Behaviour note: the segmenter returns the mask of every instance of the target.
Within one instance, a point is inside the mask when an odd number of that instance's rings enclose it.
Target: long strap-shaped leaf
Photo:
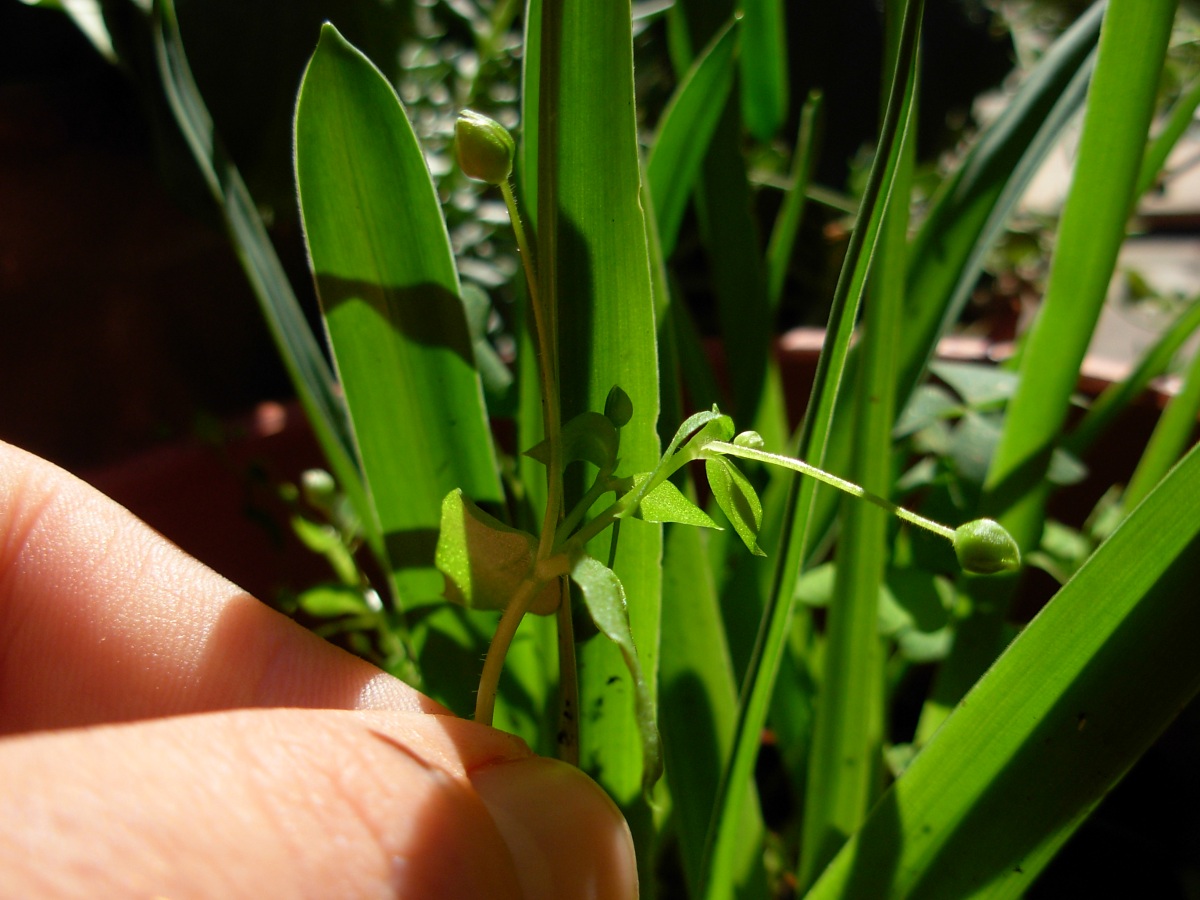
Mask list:
[[[499,500],[502,495],[445,224],[426,164],[399,100],[383,75],[327,23],[302,83],[296,114],[296,170],[303,220],[317,288],[339,376],[354,425],[357,448],[400,600],[436,598],[443,580],[432,564],[443,496],[456,487],[475,500]]]
[[[1080,570],[971,691],[918,758],[879,803],[858,835],[844,848],[808,897],[1019,897],[1065,839],[1200,688],[1200,660],[1193,645],[1200,630],[1200,604],[1195,603],[1195,573],[1200,565],[1200,511],[1180,498],[1200,497],[1200,450],[1193,450]]]
[[[583,411],[602,409],[609,389],[618,383],[632,399],[634,418],[621,429],[620,457],[630,472],[647,471],[658,461],[658,389],[655,323],[645,222],[640,204],[640,175],[633,88],[631,13],[629,3],[542,0],[538,134],[538,208],[539,274],[543,299],[557,295],[563,421]],[[627,811],[643,866],[652,862],[649,810],[642,801],[642,742],[635,718],[631,677],[617,647],[600,637],[580,644],[580,761]],[[657,665],[661,572],[661,526],[630,520],[622,522],[614,569],[625,588],[633,639],[653,695]],[[592,548],[598,559],[608,559],[604,547]]]
[[[371,528],[361,476],[356,463],[345,406],[335,391],[335,380],[264,228],[256,206],[235,166],[225,153],[192,76],[181,41],[173,0],[157,0],[154,6],[154,46],[167,99],[210,192],[216,202],[289,376],[329,465],[366,523],[368,540],[379,558],[383,559],[383,547],[378,530]]]
[[[688,199],[692,192],[713,133],[733,83],[734,61],[738,35],[735,22],[731,22],[716,35],[687,71],[664,111],[647,161],[646,175],[650,184],[663,256],[668,258],[672,254]]]
[[[820,692],[816,709],[805,798],[798,880],[802,888],[812,883],[849,835],[856,831],[882,787],[882,752],[886,719],[883,700],[885,649],[879,630],[879,597],[886,567],[889,517],[884,510],[870,504],[847,501],[839,541],[834,592],[827,616]],[[859,345],[861,364],[857,373],[856,416],[841,426],[855,431],[851,476],[869,491],[888,497],[893,483],[891,434],[895,423],[896,379],[903,315],[909,203],[915,157],[915,136],[909,132],[915,112],[912,105],[890,202],[887,207]],[[903,0],[887,0],[887,64],[896,53]],[[885,83],[883,97],[891,86]]]
[[[958,318],[981,273],[983,260],[1042,161],[1061,136],[1062,129],[1082,106],[1090,78],[1104,0],[1100,1],[1059,38],[1021,85],[1002,115],[986,129],[950,180],[940,188],[932,209],[912,243],[906,291],[909,314],[901,337],[897,402],[902,409],[922,376],[941,336]],[[826,462],[832,471],[847,471],[853,437],[850,430],[837,430],[831,435]],[[836,500],[826,494],[818,498],[818,514],[814,522],[815,533],[823,533],[831,520]],[[842,405],[850,416],[847,398]]]
[[[952,177],[939,190],[935,203],[913,242],[907,287],[912,318],[906,325],[901,365],[900,402],[907,401],[946,326],[958,320],[967,299],[978,281],[983,259],[1048,152],[1058,142],[1063,128],[1082,106],[1091,74],[1095,47],[1105,4],[1101,1],[1080,18],[1050,49],[998,119],[984,133]]]
[[[1063,211],[1050,277],[1042,307],[1023,347],[1020,384],[1007,409],[1004,428],[984,484],[981,512],[1003,524],[1027,553],[1039,539],[1050,482],[1044,477],[1067,416],[1079,369],[1102,308],[1132,205],[1177,0],[1110,0],[1106,9],[1072,185]],[[945,712],[959,699],[1002,649],[1002,627],[1017,578],[1010,576],[967,582],[973,613],[958,626],[955,642],[924,713],[918,736],[927,737]]]
[[[903,128],[914,93],[916,51],[923,0],[908,0],[905,9],[892,92],[888,99],[880,141],[835,294],[825,345],[819,359],[807,415],[801,428],[798,455],[820,467],[823,456],[855,320],[899,160]],[[789,490],[787,519],[795,539],[786,539],[786,551],[781,549],[772,589],[743,687],[733,756],[725,768],[710,822],[704,896],[714,899],[727,896],[733,847],[738,840],[735,811],[739,809],[752,776],[761,736],[791,616],[791,585],[803,554],[806,524],[812,505],[812,479],[793,479]]]

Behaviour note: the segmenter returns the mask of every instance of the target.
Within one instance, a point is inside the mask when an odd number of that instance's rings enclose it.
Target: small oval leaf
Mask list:
[[[705,467],[710,487],[717,502],[751,553],[760,556],[766,555],[757,543],[756,538],[762,523],[762,506],[757,494],[745,476],[731,461],[724,457],[706,458]]]
[[[623,586],[613,571],[592,557],[583,556],[572,568],[571,578],[579,587],[590,616],[599,630],[617,645],[633,680],[636,718],[643,749],[643,789],[647,794],[662,774],[662,760],[660,740],[656,722],[655,704],[639,662],[630,627]]]

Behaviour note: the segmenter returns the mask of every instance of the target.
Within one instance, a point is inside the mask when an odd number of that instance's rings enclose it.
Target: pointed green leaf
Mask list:
[[[445,223],[422,153],[398,98],[383,75],[327,23],[302,83],[296,113],[296,172],[303,221],[318,292],[339,375],[351,415],[364,474],[387,547],[393,578],[404,600],[427,599],[440,593],[441,578],[433,567],[434,534],[440,520],[442,497],[456,486],[475,499],[498,500],[502,495]]]
[[[716,441],[729,441],[734,435],[735,426],[731,417],[724,415],[718,415],[703,424],[685,445],[684,452],[698,453],[706,444]]]
[[[638,506],[636,516],[649,522],[664,523],[670,522],[701,527],[721,529],[706,513],[693,503],[669,480],[664,480],[642,498]],[[641,485],[649,476],[649,472],[634,476],[635,488]]]
[[[572,568],[571,578],[580,588],[584,602],[596,627],[619,648],[632,680],[635,710],[643,751],[643,788],[646,792],[656,783],[662,772],[661,748],[657,726],[654,700],[641,667],[631,633],[624,589],[613,571],[593,558],[584,556]]]
[[[784,0],[743,0],[739,5],[742,35],[742,50],[739,63],[742,115],[747,128],[758,140],[766,143],[773,139],[786,118],[788,109],[787,34]]]
[[[1001,116],[981,135],[953,176],[942,185],[929,213],[913,241],[906,294],[914,299],[903,339],[898,396],[902,404],[914,388],[944,329],[958,318],[978,280],[984,258],[1047,154],[1060,140],[1063,129],[1081,107],[1087,91],[1104,4],[1096,3],[1049,49],[1018,90]]]
[[[640,201],[641,168],[633,78],[632,23],[628,4],[556,1],[541,4],[538,146],[537,232],[540,294],[557,299],[562,419],[602,407],[613,384],[619,384],[630,396],[635,415],[621,430],[621,458],[631,473],[653,469],[660,456],[657,423],[659,408],[658,353],[645,212]],[[579,761],[615,799],[629,821],[645,885],[653,878],[654,832],[652,813],[642,796],[643,755],[632,693],[621,685],[626,665],[614,644],[593,639],[578,645],[580,723]],[[623,521],[617,546],[604,534],[590,551],[603,558],[614,555],[612,567],[626,587],[629,616],[651,697],[656,689],[661,587],[661,526],[641,521]],[[568,503],[586,489],[582,478],[568,477]]]
[[[706,474],[715,499],[746,546],[755,556],[766,556],[756,541],[762,521],[762,506],[757,494],[747,478],[731,461],[723,457],[705,459]]]
[[[664,257],[669,257],[674,249],[680,223],[699,174],[702,162],[732,86],[737,33],[736,24],[732,21],[718,33],[685,74],[663,113],[647,164],[647,174]]]
[[[923,0],[907,0],[896,66],[877,148],[834,294],[825,344],[819,357],[805,417],[796,442],[798,456],[817,466],[823,466],[857,312],[879,236],[888,198],[897,175],[909,109],[915,98],[916,58]],[[744,800],[746,784],[750,782],[787,638],[791,631],[790,582],[806,555],[816,485],[813,479],[792,477],[789,482],[779,552],[755,647],[747,667],[734,752],[726,766],[710,822],[711,851],[706,866],[703,895],[711,900],[728,895],[730,859],[738,836],[729,816]]]
[[[608,417],[594,411],[586,411],[569,420],[561,429],[563,464],[581,460],[589,462],[601,469],[612,469],[616,465],[619,446],[619,431]],[[549,460],[549,442],[544,440],[523,454],[546,465]]]
[[[1093,79],[1089,89],[1075,168],[1057,233],[1054,255],[1043,302],[1022,347],[1019,388],[1008,405],[1003,431],[990,465],[977,512],[1001,522],[1021,547],[1034,550],[1043,527],[1050,486],[1047,470],[1068,418],[1080,368],[1104,303],[1135,200],[1135,190],[1177,5],[1176,0],[1110,0],[1105,7]],[[1004,646],[1006,613],[1018,580],[1012,577],[967,582],[973,611],[959,628],[974,635],[970,641],[957,641],[938,677],[918,730],[918,738],[932,733],[941,718],[989,666]]]
[[[456,488],[443,499],[441,525],[435,556],[436,565],[446,578],[445,597],[452,602],[475,609],[503,610],[521,583],[532,576],[536,560],[537,540],[532,534],[509,527],[480,509]],[[560,581],[556,579],[545,585],[529,609],[538,615],[548,615],[557,610],[561,597]]]
[[[706,532],[686,527],[667,527],[664,560],[663,640],[660,682],[660,722],[674,821],[681,855],[693,898],[702,866],[707,821],[720,773],[718,762],[729,754],[736,720],[737,682],[723,627],[713,568],[709,563]],[[736,886],[732,896],[749,900],[768,896],[764,870],[762,809],[753,789],[737,813],[741,839],[737,846],[732,883]]]

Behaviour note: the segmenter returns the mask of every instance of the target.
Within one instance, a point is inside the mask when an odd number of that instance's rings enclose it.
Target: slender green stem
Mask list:
[[[517,201],[512,186],[511,180],[504,180],[500,185],[502,196],[506,205],[521,259],[535,315],[539,315],[537,269],[537,263],[533,245],[528,238],[520,215]]]
[[[527,238],[511,183],[508,179],[499,185],[507,207],[525,272],[535,324],[536,341],[541,362],[538,367],[543,406],[544,427],[549,449],[547,501],[537,559],[545,559],[550,555],[562,509],[561,415],[558,391],[558,370],[557,345],[550,298],[543,297],[539,289],[537,263],[532,244]]]
[[[610,480],[611,476],[611,468],[607,468],[598,472],[592,485],[584,496],[562,520],[558,527],[556,537],[556,545],[566,538],[579,523],[594,503],[607,492],[613,490],[613,486]]]
[[[780,466],[811,477],[884,509],[902,519],[954,542],[955,530],[904,508],[847,480],[838,477],[798,459],[786,456],[723,442],[709,442],[704,449],[713,453],[734,456]]]
[[[502,615],[487,652],[476,698],[475,721],[488,725],[492,724],[500,676],[508,649],[521,621],[544,582],[538,578],[532,576],[523,580]]]

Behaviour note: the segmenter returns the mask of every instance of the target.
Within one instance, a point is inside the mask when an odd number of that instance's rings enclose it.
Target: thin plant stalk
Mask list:
[[[783,542],[785,549],[778,555],[771,589],[741,691],[733,754],[724,769],[710,819],[700,894],[713,900],[728,896],[733,845],[737,839],[734,827],[750,781],[791,618],[792,584],[804,555],[806,523],[812,508],[813,491],[794,477],[788,491]],[[826,345],[818,361],[812,396],[799,438],[800,456],[822,461],[854,322],[898,160],[903,128],[912,96],[916,47],[923,0],[910,0],[906,5],[896,69],[876,157],[868,178],[857,225],[851,237],[844,266],[835,292]]]

